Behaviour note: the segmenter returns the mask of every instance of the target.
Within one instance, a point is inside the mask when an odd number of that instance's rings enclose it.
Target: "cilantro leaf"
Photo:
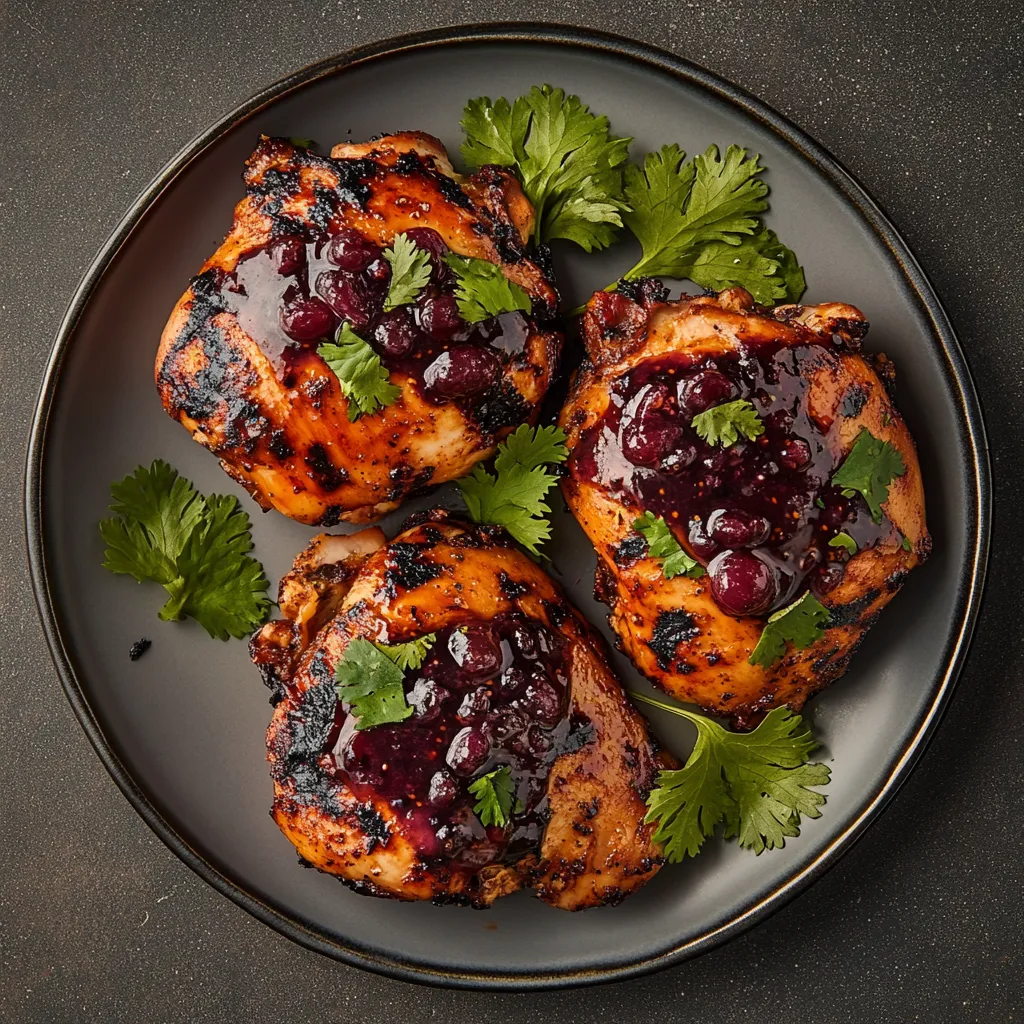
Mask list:
[[[523,424],[499,446],[495,461],[495,467],[499,474],[516,466],[531,470],[547,464],[564,462],[568,455],[565,432],[555,426],[544,426],[533,428]]]
[[[437,639],[436,634],[430,633],[420,638],[404,643],[388,645],[376,644],[377,648],[402,670],[417,669],[422,666],[431,647]]]
[[[649,557],[662,560],[662,573],[667,580],[679,575],[684,575],[694,578],[704,575],[705,569],[681,547],[662,516],[655,517],[650,511],[645,511],[643,515],[632,523],[633,528],[647,540]]]
[[[205,503],[194,486],[163,460],[154,460],[149,469],[139,466],[135,472],[110,486],[113,502],[110,507],[117,517],[99,522],[99,529],[108,548],[103,566],[112,572],[130,574],[139,582],[150,580],[165,584],[176,576],[175,562],[189,535],[204,513]]]
[[[384,301],[384,311],[390,311],[401,305],[412,302],[427,284],[430,277],[430,253],[419,247],[404,233],[399,233],[394,238],[391,248],[386,249],[383,255],[391,266],[391,277],[387,294]]]
[[[233,496],[214,495],[204,499],[194,486],[163,460],[155,460],[149,468],[141,467],[123,480],[111,485],[113,518],[99,522],[99,530],[106,545],[104,567],[115,574],[131,574],[139,583],[149,579],[164,586],[170,597],[158,614],[165,620],[178,620],[188,615],[196,619],[213,637],[225,640],[230,636],[242,638],[264,622],[271,604],[266,594],[269,584],[260,563],[248,555],[252,545],[249,518]]]
[[[763,170],[757,156],[748,157],[745,149],[730,145],[723,158],[714,145],[688,162],[679,146],[672,144],[646,156],[642,168],[631,164],[625,170],[625,195],[629,208],[623,215],[626,225],[641,243],[642,259],[624,275],[625,279],[654,276],[688,279],[703,287],[718,290],[731,285],[743,285],[760,304],[797,300],[804,289],[803,273],[794,256],[759,219],[767,207],[768,186],[759,177]]]
[[[295,147],[310,149],[315,145],[315,141],[309,138],[293,137],[289,137],[288,141]]]
[[[236,497],[216,494],[206,499],[206,513],[202,521],[189,535],[176,563],[177,577],[164,585],[170,597],[158,614],[165,620],[179,620],[187,615],[193,617],[215,638],[227,640],[229,636],[240,638],[252,632],[265,621],[270,603],[266,593],[269,585],[261,564],[248,554],[253,548],[248,514],[242,510]]]
[[[851,556],[857,553],[858,548],[855,539],[844,531],[841,531],[828,541],[828,546],[833,547],[843,547]]]
[[[763,433],[765,428],[752,404],[747,399],[738,399],[733,401],[714,406],[693,417],[691,425],[698,435],[710,445],[720,444],[723,448],[727,448],[738,441],[741,433],[749,440],[754,440]]]
[[[879,524],[883,515],[881,505],[888,497],[889,486],[894,478],[905,474],[905,465],[901,453],[887,441],[879,440],[866,429],[862,428],[845,460],[833,476],[830,483],[842,489],[844,496],[851,497],[858,492],[862,494],[869,507],[873,521]]]
[[[470,100],[463,113],[462,125],[466,138],[461,152],[472,169],[489,164],[515,168],[535,214],[534,242],[563,238],[572,241],[589,251],[603,248],[612,243],[626,207],[622,195],[622,167],[627,160],[629,139],[611,136],[607,117],[593,115],[577,95],[566,96],[563,90],[544,84],[512,102],[481,97]]]
[[[904,550],[909,552],[913,550],[913,546],[909,539],[905,535],[902,539],[902,546]]]
[[[823,636],[830,616],[829,611],[808,591],[797,600],[769,617],[758,642],[748,659],[749,663],[768,668],[783,656],[787,641],[793,643],[796,648],[801,649],[808,647]]]
[[[698,853],[704,842],[723,822],[725,838],[737,838],[740,846],[758,853],[785,846],[785,838],[798,836],[801,815],[817,819],[826,797],[810,788],[825,785],[831,776],[828,766],[807,762],[818,745],[802,717],[783,707],[773,709],[752,733],[732,733],[709,718],[631,691],[632,698],[684,717],[697,727],[697,740],[683,768],[659,772],[657,787],[649,794],[646,821],[658,823],[653,839],[662,844],[667,861],[673,862]]]
[[[770,298],[765,295],[761,297],[749,288],[756,302],[766,305],[782,302],[794,303],[798,301],[806,289],[806,281],[803,269],[793,251],[780,242],[775,232],[767,228],[763,229],[755,238],[760,255],[776,262],[778,266],[771,276],[773,293]]]
[[[460,313],[467,322],[476,323],[500,314],[517,310],[529,313],[532,308],[532,301],[525,291],[506,277],[500,267],[486,260],[459,256],[450,252],[445,254],[445,260],[457,277],[455,295]]]
[[[339,331],[336,344],[322,343],[316,350],[339,380],[342,393],[348,400],[348,419],[353,422],[363,416],[395,403],[401,395],[401,389],[390,383],[388,372],[383,366],[379,357],[367,342],[358,336],[346,320]]]
[[[504,827],[509,821],[513,805],[514,785],[509,766],[503,766],[471,782],[468,787],[469,791],[476,799],[474,812],[485,827],[494,826]]]
[[[544,499],[557,480],[557,475],[547,467],[563,462],[568,454],[565,444],[566,436],[559,428],[552,426],[533,428],[523,424],[500,445],[494,462],[495,474],[491,473],[478,464],[469,475],[455,481],[471,517],[475,522],[502,525],[513,538],[535,555],[540,555],[539,545],[550,537],[550,525],[545,517],[552,511]]]
[[[413,709],[406,701],[403,687],[404,671],[395,661],[373,643],[361,637],[349,641],[335,671],[339,699],[350,705],[357,719],[355,726],[356,730],[365,730],[376,726],[401,722],[412,714]]]

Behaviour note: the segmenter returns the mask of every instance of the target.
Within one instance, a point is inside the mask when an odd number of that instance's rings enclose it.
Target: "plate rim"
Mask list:
[[[610,33],[550,22],[500,22],[458,25],[394,36],[358,46],[300,69],[259,91],[201,132],[168,161],[133,202],[91,262],[77,286],[51,346],[32,419],[24,472],[25,536],[32,587],[43,631],[65,695],[99,758],[132,807],[168,848],[201,878],[259,920],[303,946],[347,964],[406,981],[460,988],[516,991],[585,985],[633,978],[690,959],[718,947],[772,914],[817,880],[848,851],[891,800],[918,761],[947,709],[968,651],[982,597],[990,545],[992,491],[989,449],[979,401],[963,352],[937,294],[905,241],[870,194],[844,166],[807,134],[752,94],[693,62],[652,45]],[[972,472],[967,520],[970,542],[957,594],[957,629],[950,642],[941,679],[931,703],[875,793],[850,824],[832,838],[811,862],[785,881],[759,896],[745,911],[655,955],[626,964],[539,972],[498,973],[433,967],[338,942],[254,896],[209,861],[176,831],[122,764],[90,706],[61,635],[47,569],[42,513],[43,469],[50,415],[65,357],[78,324],[95,291],[118,252],[151,207],[189,164],[230,129],[298,88],[361,64],[405,53],[463,44],[508,42],[564,46],[628,60],[696,86],[755,119],[796,150],[865,221],[890,252],[901,272],[901,288],[910,291],[943,350],[944,371],[961,414],[957,437]]]

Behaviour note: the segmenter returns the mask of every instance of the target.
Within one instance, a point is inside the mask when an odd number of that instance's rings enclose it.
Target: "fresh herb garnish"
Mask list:
[[[671,144],[645,157],[643,168],[633,165],[627,166],[625,194],[629,209],[623,215],[624,222],[641,243],[642,257],[623,277],[627,279],[654,276],[688,279],[703,287],[717,290],[732,285],[743,285],[759,304],[798,300],[806,284],[795,256],[759,219],[767,207],[768,187],[759,176],[764,168],[740,146],[729,146],[723,158],[715,145],[687,162],[679,146]]]
[[[567,459],[566,434],[555,426],[533,428],[523,424],[500,445],[494,463],[495,475],[478,464],[469,475],[456,481],[470,515],[475,522],[496,524],[504,527],[512,537],[535,555],[540,555],[539,544],[550,537],[550,525],[546,517],[552,511],[544,499],[559,478],[549,467]]]
[[[403,687],[404,671],[388,654],[373,643],[361,637],[349,641],[336,667],[335,676],[338,683],[338,698],[350,705],[356,717],[355,729],[362,730],[403,721],[412,714],[413,709],[406,701]]]
[[[432,633],[408,642],[390,645],[376,644],[376,647],[402,670],[414,670],[420,668],[425,661],[431,647],[436,640],[436,634]]]
[[[468,787],[470,794],[476,798],[474,812],[485,827],[492,826],[504,827],[509,820],[513,805],[514,786],[509,766],[503,766],[471,782]]]
[[[615,240],[616,228],[621,227],[624,209],[622,165],[627,161],[629,140],[611,136],[607,117],[593,115],[578,97],[544,84],[512,102],[481,97],[470,100],[464,109],[462,125],[466,138],[462,146],[463,157],[473,169],[490,164],[515,168],[535,214],[534,243],[560,238],[572,241],[589,251],[605,248]]]
[[[904,550],[909,552],[913,550],[913,546],[909,539],[905,535],[902,539],[902,546]]]
[[[831,482],[835,486],[841,488],[845,497],[852,497],[856,492],[862,494],[869,508],[873,521],[880,524],[883,515],[881,504],[888,499],[889,486],[895,478],[905,473],[905,465],[901,453],[887,441],[879,440],[866,429],[862,428],[845,460],[833,476]]]
[[[413,301],[426,285],[430,277],[430,253],[419,247],[404,233],[395,235],[391,248],[386,249],[383,255],[391,266],[391,277],[383,308],[387,312]]]
[[[532,302],[528,294],[519,286],[508,279],[500,267],[486,260],[464,257],[448,252],[444,257],[447,264],[454,272],[457,279],[455,293],[457,304],[462,318],[470,323],[476,323],[497,315],[518,310],[529,313],[532,308]]]
[[[401,394],[400,388],[390,382],[388,372],[383,366],[379,357],[368,343],[357,335],[347,320],[338,332],[337,343],[323,343],[318,347],[317,352],[339,380],[342,393],[348,400],[348,419],[354,422],[363,415],[372,413],[397,401]]]
[[[293,146],[303,148],[310,149],[315,145],[315,141],[309,138],[293,137],[289,137],[289,141]]]
[[[833,547],[843,547],[851,556],[857,553],[858,548],[855,539],[844,531],[840,531],[832,538],[828,541],[828,546]]]
[[[633,528],[647,540],[649,557],[662,560],[662,573],[667,580],[676,576],[683,575],[694,578],[704,575],[704,568],[681,547],[662,516],[657,517],[649,511],[645,511],[643,515],[633,522]]]
[[[819,746],[802,717],[784,706],[773,709],[752,733],[731,733],[709,718],[637,693],[630,693],[633,698],[685,718],[697,727],[697,741],[683,769],[660,771],[657,785],[648,798],[647,822],[658,822],[653,839],[662,844],[666,859],[672,863],[697,854],[706,839],[723,823],[725,838],[737,838],[740,846],[758,853],[784,847],[786,838],[798,836],[801,815],[817,819],[826,797],[808,787],[827,785],[831,771],[825,764],[808,764],[809,754]]]
[[[756,664],[768,668],[783,656],[788,641],[799,649],[805,649],[822,637],[831,613],[808,591],[801,598],[770,616],[755,647],[748,660],[750,664]]]
[[[271,604],[266,594],[269,585],[261,564],[248,554],[253,548],[249,519],[234,496],[216,495],[205,498],[167,462],[155,460],[148,469],[139,465],[133,474],[110,486],[115,517],[101,521],[98,528],[106,545],[104,567],[114,573],[130,575],[140,582],[151,580],[164,586],[170,596],[158,614],[165,620],[179,620],[187,616],[195,618],[211,636],[224,640],[245,637],[265,621]]]
[[[691,425],[700,437],[710,445],[720,444],[723,448],[727,448],[738,441],[741,433],[749,440],[754,440],[764,432],[764,427],[754,406],[747,399],[739,399],[712,407],[693,417]]]

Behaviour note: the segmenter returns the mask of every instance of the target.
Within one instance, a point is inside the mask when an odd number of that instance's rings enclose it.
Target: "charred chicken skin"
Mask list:
[[[253,656],[278,700],[266,740],[275,794],[272,816],[306,861],[364,893],[408,900],[455,901],[486,907],[498,897],[528,886],[552,906],[572,910],[618,901],[650,880],[663,861],[645,817],[645,800],[666,757],[656,752],[642,718],[631,708],[608,666],[600,641],[541,568],[497,534],[466,526],[439,512],[426,514],[389,544],[375,527],[350,537],[319,535],[282,581],[279,603],[285,619],[265,625],[250,643]],[[406,670],[403,686],[412,714],[401,722],[357,730],[358,714],[337,696],[336,667],[356,637],[391,646],[432,634],[436,637],[421,668]],[[473,781],[507,766],[516,798],[505,827],[482,824],[474,809]]]
[[[458,477],[492,453],[497,442],[519,423],[532,419],[557,367],[562,337],[551,325],[558,299],[548,272],[524,254],[534,213],[511,172],[488,167],[467,178],[456,175],[440,142],[423,133],[402,133],[364,144],[336,146],[330,159],[281,139],[263,138],[246,164],[246,197],[236,206],[233,228],[175,306],[162,335],[154,374],[165,409],[219,458],[224,469],[262,505],[311,525],[372,521],[398,506],[409,494]],[[316,350],[345,322],[374,349],[401,396],[392,404],[356,419],[338,379]],[[532,301],[531,313],[508,312],[473,325],[463,321],[454,295],[455,279],[444,258],[447,251],[495,263]],[[383,310],[392,268],[382,253],[403,232],[431,257],[431,280],[413,303]]]
[[[588,360],[580,370],[560,419],[572,448],[563,488],[566,502],[597,550],[596,594],[611,606],[610,621],[625,650],[642,672],[672,696],[748,727],[767,710],[781,704],[798,710],[811,695],[844,673],[860,639],[930,549],[921,477],[913,441],[891,399],[892,368],[882,355],[871,359],[858,351],[869,325],[859,309],[839,303],[759,309],[742,288],[668,303],[654,281],[623,292],[599,293],[592,298],[581,323]],[[864,428],[899,451],[906,471],[892,480],[877,523],[862,495],[833,485],[831,479]],[[803,649],[790,643],[781,659],[767,666],[749,660],[770,614],[793,603],[809,590],[830,611],[822,637]],[[704,441],[692,425],[693,417],[721,403],[748,399],[764,428],[761,434],[724,447]],[[701,576],[666,575],[634,523],[645,513],[663,517],[679,546],[706,570]],[[840,532],[853,540],[856,550],[830,543]]]

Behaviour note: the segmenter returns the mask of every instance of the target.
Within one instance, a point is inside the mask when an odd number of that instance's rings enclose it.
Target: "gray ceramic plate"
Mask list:
[[[757,101],[689,63],[623,40],[543,26],[508,26],[434,33],[355,51],[299,73],[244,105],[173,160],[119,225],[77,293],[55,344],[36,419],[27,472],[27,521],[33,573],[44,624],[68,696],[104,763],[133,805],[168,845],[206,880],[258,917],[305,945],[348,962],[404,978],[468,986],[530,987],[620,978],[685,959],[733,936],[803,889],[849,847],[904,779],[943,711],[964,654],[979,598],[988,532],[986,452],[978,408],[963,360],[940,305],[903,242],[861,189],[814,143]],[[739,143],[761,153],[772,189],[771,224],[808,267],[808,300],[843,299],[866,310],[873,324],[868,348],[887,351],[900,369],[899,402],[919,445],[936,554],[911,580],[868,638],[848,677],[814,701],[810,713],[834,773],[824,814],[781,850],[758,857],[716,840],[694,861],[664,869],[648,887],[618,907],[565,915],[522,893],[484,913],[376,900],[354,894],[328,876],[299,868],[294,851],[267,816],[271,796],[262,743],[270,707],[242,642],[212,642],[196,624],[161,624],[156,618],[162,591],[105,573],[96,522],[106,511],[109,483],[159,455],[205,490],[235,490],[214,459],[164,415],[152,384],[152,361],[162,324],[186,282],[222,238],[241,190],[241,166],[260,133],[313,137],[323,144],[411,127],[434,133],[456,154],[464,100],[480,94],[513,96],[545,81],[579,94],[643,152],[674,139],[692,154],[712,143]],[[555,568],[573,600],[593,622],[604,624],[605,610],[590,597],[594,554],[567,513],[555,516]],[[562,249],[556,254],[562,290],[574,305],[632,263],[626,243],[598,257]],[[254,515],[257,551],[275,581],[313,532],[276,514]],[[659,716],[654,728],[683,755],[692,741],[686,726]],[[129,662],[127,648],[142,634],[155,640],[144,660]],[[393,534],[411,506],[382,524]],[[622,679],[644,687],[621,658]],[[447,489],[434,498],[454,505]]]

